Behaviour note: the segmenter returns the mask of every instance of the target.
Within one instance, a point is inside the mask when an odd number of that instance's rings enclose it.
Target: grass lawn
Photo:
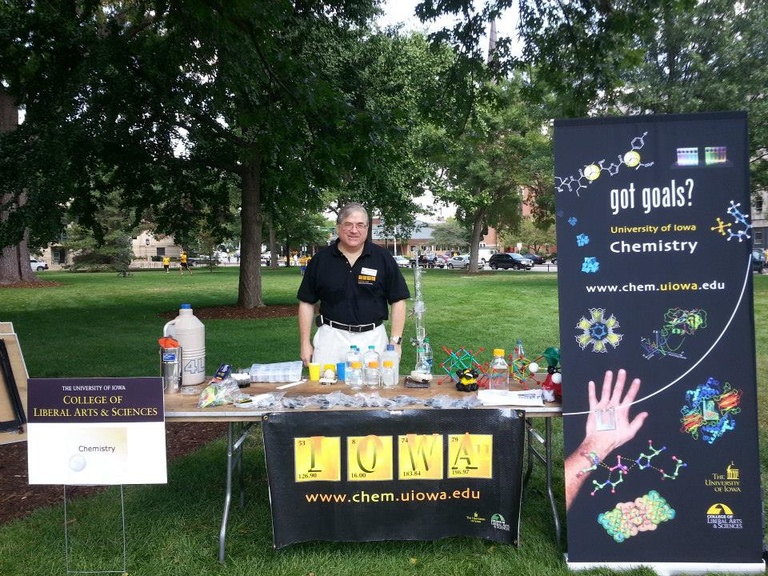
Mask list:
[[[131,575],[312,575],[408,574],[454,576],[509,574],[544,575],[569,573],[556,542],[541,467],[537,466],[523,501],[520,548],[504,546],[474,539],[454,538],[435,542],[309,543],[273,551],[267,483],[260,436],[255,432],[247,442],[245,466],[246,507],[234,507],[230,520],[226,564],[219,564],[216,555],[224,486],[225,442],[221,437],[197,452],[170,465],[167,486],[127,486],[125,492],[128,567]],[[237,268],[220,268],[213,271],[197,270],[193,276],[146,271],[124,278],[111,274],[42,273],[41,278],[59,284],[48,288],[0,289],[0,321],[13,322],[31,377],[158,375],[159,371],[158,344],[166,318],[160,315],[174,312],[182,302],[197,308],[235,304],[237,293]],[[467,346],[489,358],[493,347],[512,348],[519,337],[529,357],[537,356],[548,346],[558,345],[557,280],[554,273],[497,271],[470,276],[459,271],[430,270],[423,273],[422,284],[426,307],[426,328],[436,348]],[[207,372],[226,362],[238,368],[261,362],[297,360],[299,352],[296,317],[252,320],[206,320]],[[0,527],[0,576],[49,576],[67,571],[64,562],[63,508],[41,509],[25,519]],[[122,558],[101,557],[98,549],[117,547],[120,489],[112,488],[99,495],[72,502],[68,510],[72,530],[95,540],[75,539],[80,564],[69,567],[71,571],[112,570],[122,565]],[[766,397],[768,357],[768,276],[755,276],[755,316],[759,395]],[[263,291],[267,305],[293,305],[300,278],[296,268],[263,271]],[[555,497],[563,503],[561,426],[555,422]],[[763,411],[759,415],[763,483],[766,487],[768,419]],[[402,360],[403,372],[415,363],[415,350],[406,344]],[[653,574],[648,568],[628,571],[628,575]],[[415,333],[411,317],[406,324],[406,337]],[[593,570],[588,574],[610,574],[608,570]],[[412,287],[412,272],[405,273]]]

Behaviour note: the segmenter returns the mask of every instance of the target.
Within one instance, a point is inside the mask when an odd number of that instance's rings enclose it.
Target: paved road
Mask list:
[[[534,265],[531,271],[534,272],[557,272],[558,268],[556,264],[546,263],[539,265]],[[501,273],[509,271],[513,272],[517,272],[520,270],[497,270],[497,272]],[[492,269],[487,265],[482,268],[482,270],[487,271],[492,271]],[[465,269],[454,269],[457,271],[466,271],[466,267]]]
[[[534,266],[531,271],[534,272],[557,272],[558,269],[556,264],[546,263],[545,264],[535,265]],[[490,271],[492,269],[487,265],[482,269]],[[500,272],[504,272],[507,270],[497,270]]]

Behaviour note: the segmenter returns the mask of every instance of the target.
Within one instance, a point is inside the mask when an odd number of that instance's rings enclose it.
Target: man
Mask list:
[[[390,341],[400,355],[406,311],[406,301],[410,296],[407,285],[398,266],[389,252],[367,240],[369,223],[368,213],[360,203],[349,203],[342,208],[337,219],[338,238],[332,245],[322,249],[309,261],[297,294],[299,301],[298,317],[302,360],[305,366],[312,362],[323,364],[344,362],[351,345],[356,345],[364,353],[373,344],[381,355]],[[391,340],[387,336],[383,322],[390,318]],[[312,340],[311,331],[313,321],[318,328]],[[315,306],[319,300],[319,315],[315,318]]]
[[[188,256],[186,252],[187,251],[182,251],[180,257],[180,271],[183,276],[185,270],[191,274],[191,270],[189,269],[188,260]]]
[[[303,276],[306,270],[307,265],[310,259],[311,259],[308,255],[304,254],[303,254],[299,260],[300,270],[300,274]]]
[[[162,260],[162,264],[164,269],[166,273],[169,273],[170,261],[170,257],[166,256],[164,256]]]

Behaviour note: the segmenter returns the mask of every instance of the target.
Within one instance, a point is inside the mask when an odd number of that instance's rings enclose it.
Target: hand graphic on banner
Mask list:
[[[598,463],[608,457],[614,450],[633,439],[643,425],[648,413],[643,411],[630,420],[629,410],[639,391],[641,382],[638,378],[633,379],[625,395],[624,390],[626,378],[626,370],[619,369],[614,387],[613,381],[614,375],[610,370],[605,372],[600,398],[596,397],[596,386],[594,381],[588,382],[589,412],[586,422],[585,436],[579,447],[565,459],[565,476],[566,510],[568,509],[586,481],[589,471],[597,467]],[[585,462],[589,463],[593,468],[585,467]]]

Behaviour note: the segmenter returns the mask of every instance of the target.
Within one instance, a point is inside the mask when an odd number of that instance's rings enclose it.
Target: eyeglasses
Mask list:
[[[346,222],[339,225],[344,231],[351,231],[355,229],[362,231],[366,230],[369,224],[365,223],[356,223]]]

